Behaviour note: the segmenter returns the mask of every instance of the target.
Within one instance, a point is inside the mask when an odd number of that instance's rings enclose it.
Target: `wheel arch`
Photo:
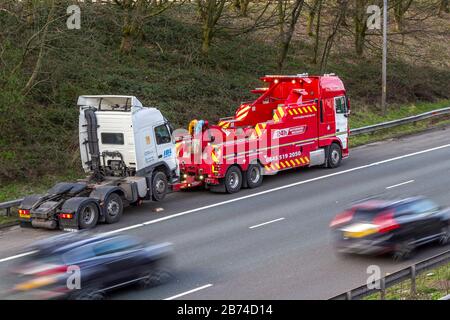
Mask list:
[[[61,208],[61,212],[68,213],[72,213],[74,216],[74,220],[77,221],[77,227],[79,227],[78,222],[78,220],[79,210],[81,206],[87,203],[94,203],[99,211],[100,216],[102,211],[100,205],[99,200],[91,197],[74,197],[67,200],[62,204]],[[61,225],[61,220],[60,223]]]

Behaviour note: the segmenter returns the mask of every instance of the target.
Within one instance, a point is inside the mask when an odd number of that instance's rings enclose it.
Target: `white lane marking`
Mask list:
[[[244,196],[213,204],[185,211],[175,214],[138,224],[104,233],[107,234],[112,234],[148,225],[154,224],[192,213],[208,209],[243,200],[255,197],[269,193],[305,184],[348,173],[391,162],[419,155],[450,147],[450,144],[440,146],[416,152],[388,159],[357,167],[317,177],[302,181],[297,182],[267,190]],[[14,256],[0,260],[0,262],[14,259]]]
[[[189,294],[192,293],[205,289],[214,285],[211,284],[208,284],[203,286],[184,292],[164,299],[162,300],[173,300],[178,298]]]
[[[29,255],[30,255],[36,252],[37,251],[30,251],[28,252],[27,252],[16,255],[1,259],[0,258],[0,263],[19,258]]]
[[[284,217],[276,219],[266,222],[256,225],[252,225],[254,226],[249,227],[249,229],[252,229],[256,228],[269,224],[280,221],[285,220],[285,218]]]
[[[415,180],[410,180],[408,181],[394,185],[386,187],[386,189],[390,189],[401,186],[415,182]]]

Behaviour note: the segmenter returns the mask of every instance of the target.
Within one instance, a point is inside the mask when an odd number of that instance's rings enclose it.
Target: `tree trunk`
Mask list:
[[[308,14],[307,19],[307,33],[309,36],[313,36],[313,32],[312,32],[314,20],[319,7],[321,4],[322,0],[314,0],[314,1]]]
[[[286,8],[283,5],[283,0],[279,0],[278,5],[280,25],[280,33],[279,54],[277,64],[278,73],[282,71],[284,64],[296,26],[299,17],[303,6],[304,0],[296,0],[292,6],[292,10],[291,8],[289,23],[286,30],[284,28],[284,24],[286,12]]]
[[[53,20],[55,11],[56,4],[55,0],[51,0],[51,5],[41,37],[40,41],[38,58],[37,59],[32,73],[30,77],[23,90],[23,94],[27,94],[32,88],[38,75],[44,58],[45,44],[47,39],[48,31],[49,27]]]
[[[394,4],[394,10],[395,30],[398,32],[403,32],[404,28],[404,16],[407,11],[410,7],[412,3],[413,0],[397,0]]]
[[[316,28],[315,33],[316,33],[315,36],[314,53],[313,60],[312,59],[313,64],[317,64],[318,62],[319,43],[320,39],[320,30],[321,16],[322,4],[322,0],[320,0],[319,3],[317,14]]]
[[[348,0],[338,0],[337,3],[338,7],[337,10],[338,14],[335,18],[332,25],[332,29],[325,43],[322,55],[320,66],[320,73],[324,73],[327,66],[328,61],[334,41],[336,35],[338,31],[340,26],[342,26],[342,20],[345,18],[348,5]]]
[[[203,31],[203,40],[201,50],[202,54],[206,56],[209,54],[209,51],[212,38],[212,29],[208,26],[204,26]]]
[[[366,19],[366,0],[355,0],[354,14],[353,19],[354,17],[355,33],[355,49],[357,56],[362,56],[364,52],[365,39],[366,35],[367,28]]]
[[[210,47],[215,31],[218,22],[222,15],[225,3],[228,0],[197,0],[197,6],[199,15],[202,22],[202,40],[201,53],[206,56],[209,54]]]

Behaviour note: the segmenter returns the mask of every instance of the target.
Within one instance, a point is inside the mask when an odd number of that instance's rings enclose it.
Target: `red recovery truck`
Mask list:
[[[310,76],[306,74],[290,75],[268,75],[261,78],[267,87],[252,90],[260,96],[254,101],[242,103],[233,117],[221,119],[215,126],[203,120],[193,120],[189,125],[189,133],[176,135],[176,147],[181,176],[181,180],[176,189],[182,189],[203,185],[213,191],[233,193],[237,192],[243,187],[253,188],[261,185],[264,175],[273,174],[279,171],[302,167],[321,165],[330,168],[338,167],[343,159],[349,156],[348,143],[349,130],[348,121],[350,106],[343,83],[336,75]]]

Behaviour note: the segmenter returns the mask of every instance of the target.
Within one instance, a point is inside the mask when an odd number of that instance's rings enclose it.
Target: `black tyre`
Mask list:
[[[450,243],[450,224],[442,228],[442,233],[439,239],[439,243],[442,245],[446,245]]]
[[[168,185],[168,181],[167,177],[165,173],[161,171],[158,171],[154,173],[152,181],[152,199],[155,201],[162,201],[165,197],[168,191],[169,186]]]
[[[110,224],[118,222],[121,218],[123,213],[123,201],[119,194],[115,193],[111,193],[105,200],[104,202],[105,218],[106,223]]]
[[[104,300],[105,296],[104,292],[94,287],[87,287],[89,288],[74,289],[75,292],[69,296],[69,300]]]
[[[342,159],[342,152],[341,148],[338,144],[334,143],[329,147],[329,148],[327,156],[327,167],[330,168],[336,168],[340,166]]]
[[[394,261],[403,261],[408,259],[412,256],[415,249],[415,247],[413,243],[413,240],[408,240],[400,242],[396,245],[394,251],[392,255]]]
[[[78,218],[79,228],[82,229],[87,229],[95,227],[98,221],[99,215],[99,210],[95,202],[90,201],[85,203],[81,205],[78,211]]]
[[[231,166],[226,173],[224,181],[225,187],[226,192],[231,194],[240,191],[240,190],[242,186],[242,173],[240,169],[236,166]]]
[[[172,278],[172,274],[170,270],[167,268],[162,267],[158,267],[144,274],[142,278],[139,281],[139,286],[144,289],[156,286],[163,284],[167,282]]]
[[[261,185],[263,181],[263,174],[261,166],[258,164],[251,164],[248,168],[248,169],[246,173],[247,184],[249,188],[255,188],[261,186]]]

